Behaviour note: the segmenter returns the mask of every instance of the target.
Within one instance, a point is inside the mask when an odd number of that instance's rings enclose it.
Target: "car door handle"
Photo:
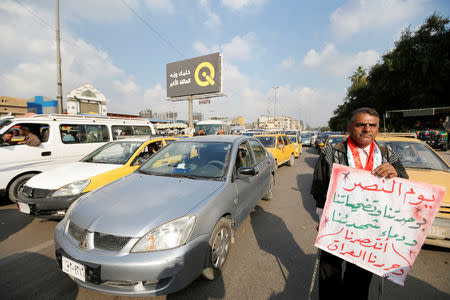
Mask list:
[[[42,151],[41,156],[50,156],[51,155],[51,151],[45,151],[47,152],[43,152]]]

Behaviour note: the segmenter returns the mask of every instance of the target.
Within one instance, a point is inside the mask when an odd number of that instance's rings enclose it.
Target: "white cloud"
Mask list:
[[[173,4],[171,0],[146,0],[145,2],[148,8],[154,12],[163,13],[173,14],[175,11],[174,5]]]
[[[280,66],[282,69],[286,69],[291,67],[295,65],[296,62],[294,58],[293,57],[289,57],[283,60],[282,61],[280,65]]]
[[[336,9],[330,16],[331,28],[337,38],[346,38],[354,34],[364,31],[382,28],[389,28],[396,24],[402,24],[404,21],[416,16],[424,10],[424,4],[429,0],[349,0],[345,5]]]
[[[223,5],[228,8],[236,11],[245,9],[250,8],[258,8],[265,4],[268,0],[222,0],[222,5]]]
[[[193,48],[200,54],[205,54],[218,51],[222,52],[226,60],[237,61],[245,61],[250,60],[261,54],[260,52],[256,52],[255,49],[259,49],[258,44],[255,33],[251,32],[243,36],[237,36],[233,38],[230,42],[220,45],[214,45],[210,47],[207,46],[203,43],[198,41],[193,43]]]
[[[207,16],[207,17],[206,21],[203,23],[207,26],[212,29],[217,29],[222,23],[221,18],[211,10],[208,0],[200,0],[199,3],[202,8],[205,12]]]
[[[320,52],[313,49],[309,50],[303,61],[303,66],[307,68],[331,74],[338,77],[349,76],[358,66],[362,66],[366,68],[369,68],[379,60],[380,56],[377,52],[373,50],[361,51],[355,54],[343,54],[338,51],[333,44],[327,44],[324,49]]]

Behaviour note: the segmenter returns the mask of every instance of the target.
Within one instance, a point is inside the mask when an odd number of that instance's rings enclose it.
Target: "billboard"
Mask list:
[[[221,92],[222,86],[222,57],[220,53],[214,53],[207,55],[185,60],[170,63],[166,65],[166,73],[167,97],[179,97],[202,94],[217,93]]]

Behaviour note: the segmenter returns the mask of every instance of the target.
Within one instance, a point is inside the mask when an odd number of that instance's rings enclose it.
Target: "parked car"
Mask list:
[[[409,179],[413,180],[442,186],[446,188],[447,192],[436,217],[428,233],[424,243],[443,247],[450,248],[450,192],[450,165],[443,159],[430,147],[424,142],[413,138],[391,137],[378,137],[377,142],[382,145],[389,145],[397,153],[409,176]]]
[[[137,169],[142,162],[153,154],[153,149],[156,151],[178,139],[174,138],[156,137],[151,139],[142,137],[119,140],[108,143],[95,150],[78,162],[66,164],[56,168],[39,174],[31,178],[25,185],[21,191],[17,205],[20,211],[27,214],[31,214],[49,218],[59,219],[63,217],[68,207],[77,199],[84,194],[129,174]]]
[[[210,135],[178,140],[164,148],[148,160],[135,172],[80,198],[71,206],[63,220],[57,225],[54,236],[57,260],[63,271],[71,276],[80,286],[97,291],[124,296],[149,296],[171,293],[182,289],[202,274],[207,280],[216,278],[227,259],[234,233],[262,198],[271,199],[275,173],[275,161],[257,139],[251,137],[227,135]]]
[[[295,148],[294,152],[295,158],[298,158],[299,156],[302,152],[302,144],[300,143],[297,135],[288,135],[288,137],[293,144],[294,144]]]
[[[263,135],[255,135],[254,137],[258,139],[274,157],[277,167],[287,163],[288,166],[293,166],[295,161],[294,160],[295,156],[294,152],[295,150],[295,146],[285,134],[265,134]]]

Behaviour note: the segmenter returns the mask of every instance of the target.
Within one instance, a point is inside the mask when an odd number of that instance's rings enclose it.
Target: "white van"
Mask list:
[[[76,115],[36,115],[28,118],[14,118],[2,119],[0,126],[0,193],[8,195],[11,201],[16,202],[18,192],[28,179],[37,174],[64,163],[78,161],[86,155],[107,142],[117,139],[119,135],[133,136],[140,135],[154,135],[155,131],[152,123],[144,119],[82,116]],[[39,137],[42,143],[38,146],[30,146],[18,143],[25,138],[17,135],[21,127],[28,127],[32,133]],[[12,133],[12,138],[7,142],[3,140],[5,133]]]
[[[206,135],[216,135],[221,128],[224,132],[224,134],[231,134],[231,128],[230,124],[224,121],[220,120],[203,120],[205,121],[200,121],[195,124],[195,133],[196,133],[201,129],[205,130]]]

